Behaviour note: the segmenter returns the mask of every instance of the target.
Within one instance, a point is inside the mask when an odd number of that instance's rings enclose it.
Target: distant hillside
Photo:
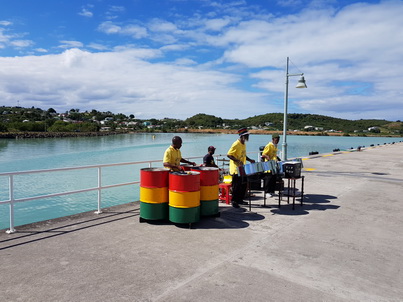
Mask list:
[[[235,130],[245,126],[257,131],[283,131],[283,113],[269,113],[255,116],[244,119],[226,119],[202,113],[193,116],[184,120],[170,118],[158,119],[153,118],[144,120],[135,118],[133,114],[127,116],[121,113],[115,114],[111,112],[101,112],[94,110],[82,112],[78,109],[72,109],[63,113],[58,113],[52,108],[45,110],[38,108],[29,108],[0,106],[0,132],[4,133],[21,132],[96,132],[103,131],[174,132],[180,129],[190,130],[213,129]],[[346,134],[364,135],[369,132],[381,135],[403,135],[403,123],[399,121],[376,120],[370,119],[350,120],[312,114],[289,113],[287,127],[289,132],[295,130],[305,132],[313,131],[320,135],[332,132]]]
[[[380,132],[388,133],[403,134],[403,123],[399,121],[395,122],[384,120],[366,119],[354,120],[350,120],[312,114],[300,114],[292,113],[287,115],[287,125],[289,130],[304,130],[306,126],[311,126],[315,129],[322,129],[319,131],[327,131],[331,130],[345,132],[343,133],[366,132],[370,127],[375,127],[372,132],[382,133]],[[199,114],[185,120],[186,124],[191,125],[209,128],[217,127],[223,123],[230,128],[234,128],[243,126],[264,128],[270,130],[283,130],[283,119],[284,117],[282,113],[269,113],[243,119],[223,119],[211,115]]]
[[[346,132],[352,132],[355,130],[366,130],[371,127],[385,127],[391,122],[384,120],[350,120],[311,114],[288,114],[287,119],[288,128],[292,130],[297,129],[302,130],[306,126],[310,126],[323,128],[325,130],[334,130]],[[245,123],[248,123],[248,126],[254,124],[259,123],[272,122],[274,127],[282,128],[283,122],[283,114],[279,113],[270,113],[245,119]]]

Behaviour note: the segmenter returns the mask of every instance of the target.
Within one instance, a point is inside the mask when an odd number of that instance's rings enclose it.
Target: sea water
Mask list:
[[[15,140],[17,139],[0,139],[0,172],[10,172],[61,168],[157,160],[162,160],[163,154],[175,134],[169,133],[146,133],[141,134],[127,134],[97,137],[57,138]],[[22,175],[15,177],[14,183],[15,191],[15,199],[97,187],[97,169],[86,169],[77,174],[77,171],[58,172]],[[97,191],[89,192],[36,200],[15,204],[15,225],[20,225],[92,210],[96,210]],[[330,153],[335,149],[346,150],[360,146],[381,145],[401,141],[403,138],[377,137],[308,136],[300,136],[288,135],[287,140],[288,158],[308,156],[309,152]],[[208,146],[212,145],[216,147],[216,155],[224,157],[229,148],[239,136],[230,134],[205,134],[181,133],[183,144],[181,150],[183,158],[198,157],[193,160],[198,164],[202,164],[202,158],[207,152]],[[139,187],[135,185],[102,190],[102,206],[106,207],[139,200]],[[104,168],[102,177],[103,185],[139,181],[139,168],[130,165]],[[271,135],[251,135],[247,144],[248,156],[257,160],[260,147],[266,145],[271,139]],[[0,229],[8,228],[9,224],[9,205],[0,203]],[[0,201],[9,200],[9,190],[8,177],[0,175]],[[281,141],[279,147],[281,157]]]

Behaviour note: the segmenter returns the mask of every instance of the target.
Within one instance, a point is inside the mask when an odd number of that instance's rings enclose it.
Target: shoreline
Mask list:
[[[84,137],[105,136],[122,134],[126,134],[130,132],[7,132],[3,133],[0,133],[0,139],[24,139],[47,138],[54,138],[75,137]]]
[[[4,132],[0,132],[0,139],[24,139],[47,138],[81,137],[87,137],[104,136],[124,134],[143,133],[147,133],[151,134],[156,133],[165,133],[161,131],[155,131],[151,132],[145,131],[105,131],[103,132]],[[398,138],[403,136],[402,135],[384,134],[385,135],[377,134],[379,135],[371,134],[350,134],[329,132],[297,131],[288,131],[286,135],[313,136],[335,136],[358,137],[394,137]],[[181,128],[177,130],[169,133],[190,133],[219,134],[237,134],[237,130],[229,129],[189,129]],[[259,130],[252,130],[248,130],[249,133],[255,135],[270,135],[274,133],[282,135],[283,131]]]
[[[315,136],[341,136],[364,137],[403,137],[400,135],[394,135],[390,134],[386,135],[379,135],[365,134],[361,135],[357,134],[349,134],[333,132],[308,131],[307,131],[287,131],[287,135]],[[208,133],[215,134],[213,133],[232,134],[237,134],[237,130],[225,129],[185,129],[181,128],[179,132],[184,133],[188,132],[189,133]],[[274,133],[283,134],[283,131],[261,130],[259,129],[257,130],[252,129],[247,131],[251,134],[258,135],[270,135]]]

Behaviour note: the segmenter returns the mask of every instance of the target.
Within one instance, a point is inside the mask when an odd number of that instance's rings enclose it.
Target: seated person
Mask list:
[[[208,153],[204,156],[203,161],[203,166],[210,167],[218,167],[215,163],[213,155],[214,155],[215,151],[216,148],[213,146],[209,146],[208,149]]]

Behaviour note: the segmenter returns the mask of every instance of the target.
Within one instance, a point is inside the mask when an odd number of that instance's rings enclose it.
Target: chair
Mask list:
[[[231,204],[232,197],[231,192],[232,183],[220,183],[219,186],[220,193],[219,196],[219,200],[221,201],[225,201],[226,204]]]

